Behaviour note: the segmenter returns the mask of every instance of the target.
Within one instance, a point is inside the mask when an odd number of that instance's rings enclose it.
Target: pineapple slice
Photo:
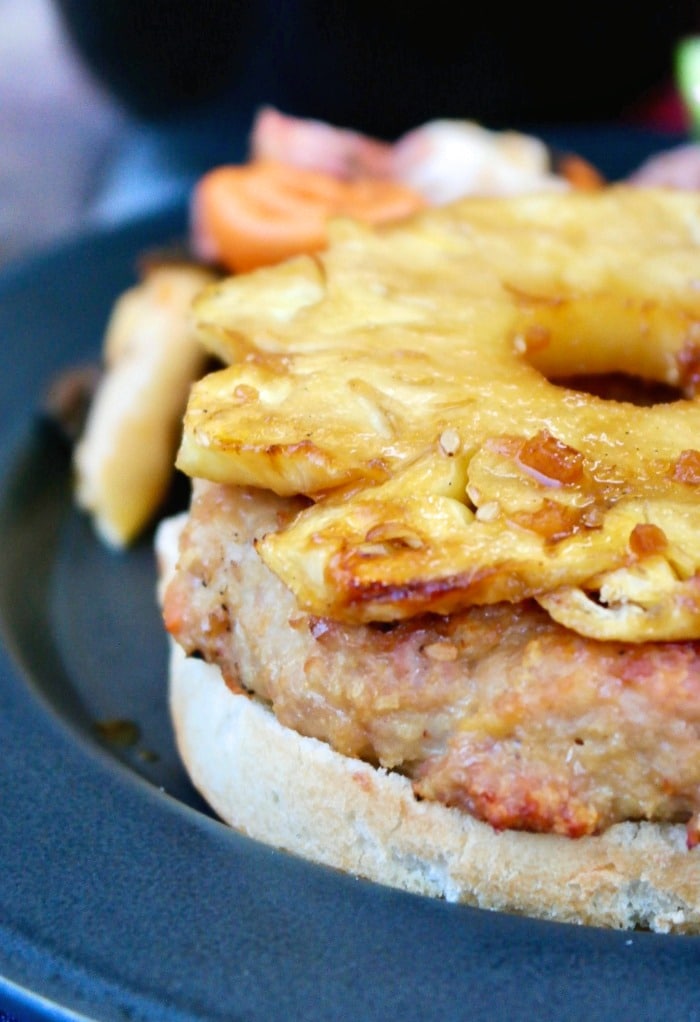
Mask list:
[[[262,558],[290,586],[305,610],[350,621],[394,620],[425,612],[449,613],[471,604],[536,597],[573,627],[604,638],[643,639],[652,611],[662,639],[673,625],[675,637],[700,637],[700,609],[692,583],[700,564],[700,408],[693,391],[700,372],[700,197],[616,185],[593,193],[546,194],[510,199],[468,199],[381,230],[338,221],[328,251],[214,285],[196,300],[196,331],[203,344],[231,365],[194,385],[177,464],[189,475],[308,496],[314,503],[293,522],[258,543]],[[587,395],[556,384],[558,377],[621,371],[684,389],[688,399],[646,408]],[[589,609],[609,593],[615,609],[606,615]],[[668,570],[643,571],[648,558],[662,558]],[[639,572],[646,576],[644,602],[639,602]],[[683,602],[682,625],[668,608]]]

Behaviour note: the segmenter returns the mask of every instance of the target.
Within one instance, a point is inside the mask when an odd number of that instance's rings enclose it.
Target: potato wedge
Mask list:
[[[108,321],[104,343],[104,372],[91,405],[84,430],[74,454],[76,504],[91,514],[97,532],[107,544],[117,549],[129,545],[152,520],[172,481],[174,456],[179,441],[181,420],[191,382],[203,371],[207,356],[190,329],[190,305],[198,292],[214,279],[212,272],[192,264],[163,264],[148,268],[142,281],[119,297]]]

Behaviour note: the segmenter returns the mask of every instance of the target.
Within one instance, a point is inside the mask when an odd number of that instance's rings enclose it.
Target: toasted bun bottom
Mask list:
[[[457,810],[415,798],[408,778],[338,754],[323,742],[302,736],[279,723],[269,709],[251,697],[231,692],[216,667],[187,656],[171,642],[170,705],[179,753],[195,787],[224,821],[250,837],[318,863],[414,893],[560,921],[618,928],[646,927],[660,932],[700,932],[700,849],[688,852],[684,826],[633,822],[615,825],[602,835],[578,839],[513,831],[499,831]],[[158,539],[161,572],[166,575],[181,522],[172,521],[161,527]]]

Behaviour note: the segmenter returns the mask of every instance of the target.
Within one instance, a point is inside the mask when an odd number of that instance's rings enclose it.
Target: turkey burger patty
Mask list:
[[[303,505],[268,493],[196,481],[188,522],[181,537],[179,566],[163,597],[167,631],[186,652],[217,666],[232,691],[252,693],[267,704],[282,725],[327,743],[340,754],[406,774],[418,797],[456,807],[496,827],[559,834],[574,838],[599,833],[618,821],[641,820],[685,822],[690,846],[695,843],[700,795],[700,659],[696,642],[629,644],[585,639],[559,625],[534,603],[473,607],[452,616],[413,619],[396,625],[350,625],[313,617],[299,610],[291,593],[263,563],[255,550],[254,539],[278,527]]]

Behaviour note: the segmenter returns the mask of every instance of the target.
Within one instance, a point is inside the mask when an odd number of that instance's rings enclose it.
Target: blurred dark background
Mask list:
[[[589,0],[580,5],[531,2],[507,6],[487,0],[478,4],[439,0],[199,0],[55,0],[75,44],[91,69],[134,114],[152,120],[218,107],[218,113],[247,111],[265,101],[288,111],[350,125],[388,139],[435,116],[472,118],[496,127],[517,124],[589,122],[627,117],[671,79],[675,41],[700,27],[697,2],[682,0],[646,5]]]

